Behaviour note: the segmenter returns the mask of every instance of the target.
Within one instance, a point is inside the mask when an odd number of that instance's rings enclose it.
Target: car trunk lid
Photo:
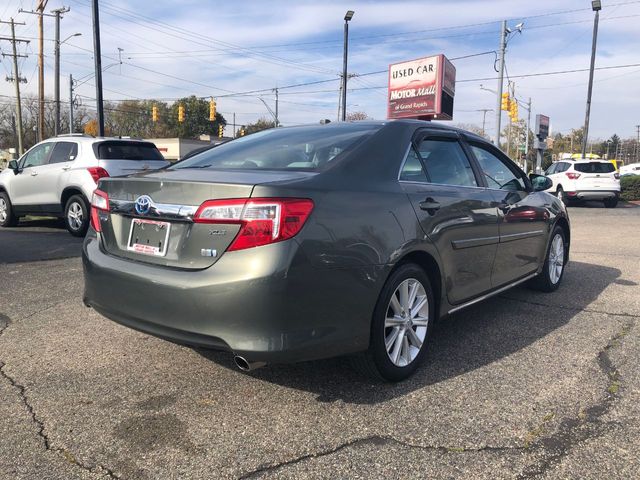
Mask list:
[[[98,166],[103,168],[113,177],[127,175],[143,171],[157,170],[170,164],[162,155],[153,143],[141,141],[123,140],[106,140],[101,142],[97,142],[93,144],[94,153],[98,161]]]
[[[98,188],[108,194],[110,210],[101,222],[103,247],[110,254],[141,262],[186,269],[203,269],[211,266],[223,255],[240,229],[240,225],[231,223],[219,224],[193,223],[192,219],[199,206],[208,200],[235,199],[245,199],[250,197],[256,184],[280,182],[310,175],[305,172],[254,172],[184,169],[180,170],[165,170],[123,178],[109,178],[101,180]]]

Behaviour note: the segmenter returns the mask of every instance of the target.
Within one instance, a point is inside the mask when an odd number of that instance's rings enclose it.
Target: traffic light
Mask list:
[[[511,101],[510,102],[509,92],[504,92],[506,93],[502,93],[501,106],[501,110],[506,111],[510,111],[510,107]]]
[[[180,122],[184,122],[185,114],[184,107],[181,103],[178,107],[178,121]]]
[[[244,136],[245,134],[245,127],[243,126],[241,126],[240,132],[240,136]]]
[[[221,138],[223,137],[224,126],[223,124],[219,124],[218,129],[218,137]]]
[[[158,110],[157,106],[153,105],[152,108],[152,120],[153,122],[157,122],[158,120]]]
[[[511,118],[514,122],[518,120],[518,106],[516,101],[512,101],[510,107],[510,111],[509,113]]]
[[[215,100],[211,99],[209,105],[210,109],[209,120],[211,121],[215,121],[216,117],[216,104]]]

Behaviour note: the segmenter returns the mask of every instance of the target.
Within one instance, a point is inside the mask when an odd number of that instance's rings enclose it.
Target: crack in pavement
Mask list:
[[[5,371],[6,363],[0,360],[0,376],[8,381],[10,385],[18,391],[21,400],[32,422],[36,427],[36,434],[41,440],[46,451],[62,454],[66,461],[83,469],[92,473],[105,475],[109,478],[116,479],[123,479],[110,469],[101,465],[95,465],[92,467],[84,464],[78,460],[67,449],[52,446],[49,438],[45,431],[45,427],[44,423],[36,414],[28,398],[25,386],[19,383],[10,375]],[[12,323],[9,317],[0,313],[0,336],[2,336],[7,327]],[[46,310],[50,307],[40,311]]]
[[[627,313],[616,313],[577,307],[558,305],[547,304],[542,302],[536,302],[534,301],[521,299],[504,295],[500,295],[499,298],[521,303],[537,306],[540,306],[554,308],[579,312],[583,312],[601,314],[624,317],[633,318],[633,319],[640,318],[640,315]]]
[[[611,338],[602,350],[598,354],[598,365],[609,381],[601,401],[580,412],[577,418],[565,418],[560,424],[556,432],[550,436],[541,438],[534,446],[546,453],[540,461],[526,466],[516,479],[523,480],[541,477],[552,467],[560,463],[571,451],[574,447],[587,440],[599,437],[611,426],[615,427],[616,423],[603,421],[602,417],[612,409],[615,402],[620,396],[620,373],[608,354],[614,348],[620,346],[621,339],[627,335],[636,324],[632,321],[626,321],[619,332]]]
[[[519,446],[498,446],[466,447],[436,446],[415,444],[397,439],[391,436],[377,435],[373,435],[367,437],[355,439],[345,442],[335,447],[318,452],[309,453],[295,458],[274,464],[261,466],[256,469],[241,475],[238,480],[247,480],[263,474],[270,473],[285,467],[297,464],[306,460],[318,458],[334,454],[348,448],[355,446],[371,444],[377,446],[381,446],[392,443],[409,448],[422,450],[439,452],[444,454],[457,453],[471,453],[486,452],[523,451],[527,448]]]

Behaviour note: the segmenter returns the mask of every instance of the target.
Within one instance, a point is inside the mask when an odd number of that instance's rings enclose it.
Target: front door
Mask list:
[[[445,278],[445,286],[448,299],[451,304],[458,304],[477,296],[491,289],[491,270],[499,238],[497,212],[493,197],[487,189],[480,187],[475,172],[456,135],[447,132],[436,136],[428,134],[419,136],[410,149],[400,175],[400,183],[411,201],[423,230],[437,248],[442,261]]]
[[[481,169],[488,187],[498,207],[500,240],[492,273],[492,283],[495,288],[533,273],[544,260],[549,216],[546,194],[542,192],[533,192],[525,174],[507,157],[494,147],[484,144],[469,142],[472,151]]]
[[[55,143],[47,142],[35,146],[31,149],[21,158],[19,163],[20,171],[11,181],[9,194],[13,205],[19,210],[22,209],[34,212],[42,211],[41,207],[46,178],[47,160]]]

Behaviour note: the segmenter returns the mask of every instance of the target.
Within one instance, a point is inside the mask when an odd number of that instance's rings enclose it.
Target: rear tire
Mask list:
[[[352,358],[354,367],[363,374],[374,379],[395,382],[403,380],[412,375],[419,366],[426,354],[427,344],[434,320],[435,306],[433,291],[428,277],[422,268],[415,264],[409,263],[399,267],[389,278],[382,289],[375,308],[372,321],[370,344],[368,351]]]
[[[555,226],[551,235],[542,272],[530,282],[530,286],[535,289],[545,292],[552,292],[558,289],[563,277],[566,265],[567,254],[566,237],[564,230],[559,226]]]
[[[563,189],[561,186],[558,186],[556,193],[557,198],[561,201],[564,203],[562,204],[568,205],[568,198]]]
[[[612,197],[614,198],[610,198],[606,199],[603,201],[605,208],[614,208],[617,206],[618,202],[618,197]]]
[[[65,225],[70,234],[77,237],[84,237],[88,229],[90,217],[89,216],[89,209],[86,201],[82,195],[73,195],[67,201],[64,212],[64,219]]]
[[[11,202],[8,196],[5,192],[0,192],[0,227],[12,227],[18,225],[19,217],[15,215]]]

